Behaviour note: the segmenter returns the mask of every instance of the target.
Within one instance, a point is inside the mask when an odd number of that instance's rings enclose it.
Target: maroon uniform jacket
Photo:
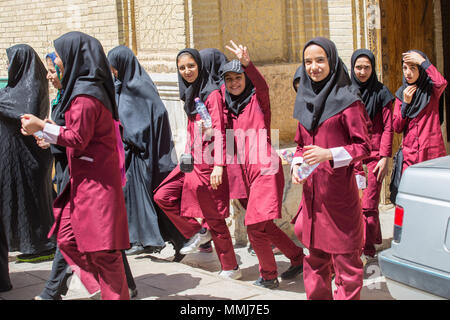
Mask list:
[[[246,74],[252,82],[255,88],[255,92],[250,101],[241,113],[237,116],[227,109],[226,110],[228,117],[227,129],[232,129],[234,133],[235,153],[232,157],[235,164],[230,164],[230,156],[228,161],[227,168],[230,178],[230,190],[232,198],[243,198],[249,196],[245,218],[245,225],[281,218],[281,210],[284,182],[284,176],[280,158],[271,145],[270,132],[270,123],[271,117],[269,91],[266,81],[251,61],[245,69]]]
[[[302,243],[308,248],[313,248],[334,254],[341,254],[353,252],[363,247],[363,220],[356,181],[354,174],[354,164],[370,155],[370,137],[368,133],[364,106],[360,101],[356,101],[344,110],[326,120],[313,132],[309,132],[299,122],[295,140],[298,145],[294,160],[303,157],[303,147],[307,145],[316,145],[320,147],[334,149],[337,154],[344,154],[341,160],[334,156],[334,160],[321,163],[307,179],[303,187],[303,194],[297,219],[295,224],[300,224]]]
[[[70,182],[64,191],[54,202],[55,225],[50,232],[52,235],[60,219],[62,210],[71,210],[71,222],[78,247],[81,252],[91,252],[107,250],[119,250],[129,248],[129,241],[127,217],[121,182],[121,174],[119,166],[119,157],[116,145],[116,136],[115,127],[111,112],[105,108],[101,102],[95,98],[85,95],[81,95],[74,98],[65,114],[66,127],[53,126],[60,132],[54,132],[56,143],[66,147],[70,177]]]
[[[413,119],[402,119],[401,108],[402,103],[397,97],[395,103],[393,121],[394,130],[398,133],[403,133],[403,138],[402,142],[404,159],[403,164],[403,171],[409,166],[414,164],[446,155],[446,151],[440,126],[439,115],[439,98],[447,86],[447,82],[433,65],[429,65],[425,70],[433,83],[433,93],[431,96],[429,104]]]
[[[226,218],[229,214],[229,195],[228,182],[226,168],[223,171],[222,183],[217,190],[212,189],[210,182],[210,176],[215,165],[224,166],[226,161],[225,154],[226,147],[225,138],[225,131],[223,113],[222,97],[219,90],[212,91],[204,103],[211,117],[215,135],[209,139],[206,136],[200,137],[199,128],[197,121],[202,119],[198,113],[195,119],[188,119],[187,136],[187,140],[185,152],[191,152],[194,158],[194,169],[191,173],[186,173],[181,198],[181,215],[189,217],[204,218],[206,214],[210,218]],[[172,172],[166,179],[170,179]],[[176,173],[179,167],[172,173]]]

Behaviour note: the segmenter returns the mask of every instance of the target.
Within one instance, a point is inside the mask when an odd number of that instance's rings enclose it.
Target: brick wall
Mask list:
[[[26,0],[21,1],[13,0],[1,0],[0,5],[0,77],[7,77],[7,60],[5,50],[10,46],[21,43],[26,43],[33,47],[43,60],[48,52],[54,51],[53,40],[67,32],[76,30],[87,33],[99,39],[107,51],[118,44],[118,29],[116,5],[116,1],[106,0]]]
[[[351,55],[352,55],[355,48],[353,46],[353,30],[352,7],[352,0],[328,0],[329,24],[329,36],[332,41],[334,41],[337,47],[339,55],[342,59],[346,66],[350,68]]]

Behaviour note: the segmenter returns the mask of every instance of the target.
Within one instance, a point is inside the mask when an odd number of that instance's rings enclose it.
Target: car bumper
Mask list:
[[[379,264],[381,271],[385,277],[391,295],[396,299],[440,299],[445,298],[450,299],[450,274],[441,270],[437,270],[402,259],[397,257],[392,254],[392,249],[388,249],[381,252],[378,256]]]

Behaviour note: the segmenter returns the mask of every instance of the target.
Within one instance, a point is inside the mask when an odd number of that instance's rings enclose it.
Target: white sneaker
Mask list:
[[[184,255],[191,253],[193,253],[197,251],[199,246],[211,240],[212,238],[210,233],[207,229],[206,233],[202,234],[199,232],[189,239],[189,241],[180,249],[180,253]]]
[[[219,276],[224,278],[237,280],[241,278],[242,278],[242,273],[240,268],[239,268],[235,270],[222,270],[219,274]]]
[[[363,266],[364,268],[367,263],[368,259],[366,255],[364,254],[362,254],[361,257],[360,257],[363,264]]]
[[[363,263],[364,268],[367,264],[371,263],[377,259],[374,257],[368,256],[364,254],[361,255],[361,259]]]

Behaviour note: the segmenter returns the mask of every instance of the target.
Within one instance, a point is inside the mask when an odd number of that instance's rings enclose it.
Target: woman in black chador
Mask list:
[[[132,51],[127,46],[119,46],[108,52],[108,58],[115,76],[116,94],[120,120],[123,127],[123,137],[125,152],[125,162],[127,183],[124,189],[128,220],[130,242],[132,246],[126,254],[138,254],[144,252],[159,252],[165,245],[165,241],[170,241],[174,246],[177,261],[183,257],[177,253],[186,240],[156,204],[153,199],[153,191],[177,165],[173,160],[174,148],[167,111],[158,93],[157,88]]]
[[[43,119],[49,114],[49,103],[48,82],[46,78],[46,69],[36,52],[29,45],[21,44],[6,49],[9,63],[7,88],[0,90],[0,212],[10,251],[19,251],[23,254],[17,257],[19,261],[28,261],[32,262],[52,258],[55,246],[54,241],[48,239],[47,235],[54,221],[52,207],[53,198],[51,177],[52,169],[52,155],[49,149],[43,150],[37,145],[34,136],[23,136],[20,131],[21,125],[20,118],[21,114],[29,113]]]

